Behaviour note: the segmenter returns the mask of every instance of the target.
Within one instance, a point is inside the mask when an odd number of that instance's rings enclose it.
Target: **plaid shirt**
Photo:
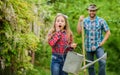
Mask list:
[[[90,17],[85,18],[83,22],[84,23],[85,37],[85,47],[87,52],[95,51],[99,46],[100,43],[102,42],[103,38],[102,32],[105,31],[105,32],[109,30],[109,28],[105,20],[101,18],[96,16],[95,20],[90,20]],[[94,46],[95,49],[93,49]]]
[[[73,48],[70,47],[71,41],[72,43],[72,37],[70,42],[68,42],[67,36],[65,31],[62,32],[56,32],[48,42],[49,44],[52,48],[52,53],[55,54],[53,53],[57,54],[61,54],[62,55],[66,53]]]

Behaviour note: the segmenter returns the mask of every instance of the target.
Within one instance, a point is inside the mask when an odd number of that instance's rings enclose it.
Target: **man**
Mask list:
[[[97,16],[96,17],[96,13],[98,9],[95,4],[92,4],[87,8],[89,15],[90,16],[84,19],[84,18],[83,14],[82,16],[80,16],[77,27],[77,32],[80,34],[82,30],[82,22],[83,22],[85,34],[85,46],[87,58],[89,60],[94,61],[94,56],[95,54],[97,58],[100,58],[104,53],[103,47],[102,47],[106,41],[109,37],[110,33],[110,30],[105,20]],[[104,60],[100,60],[99,63],[99,75],[106,75],[105,70],[106,61]],[[93,65],[88,68],[89,75],[95,75],[94,65]],[[103,37],[102,33],[103,31],[105,32],[105,36]]]

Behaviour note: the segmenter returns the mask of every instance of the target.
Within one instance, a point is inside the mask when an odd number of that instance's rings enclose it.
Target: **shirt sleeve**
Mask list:
[[[71,34],[70,36],[70,40],[69,44],[73,43],[73,38]]]
[[[56,32],[49,41],[48,40],[49,45],[53,47],[60,38],[61,32]]]
[[[104,20],[102,20],[102,27],[105,32],[109,30],[109,28],[107,22]]]
[[[70,41],[67,49],[68,51],[72,51],[73,49],[71,46],[72,42],[73,44],[73,38],[71,34],[70,37]]]

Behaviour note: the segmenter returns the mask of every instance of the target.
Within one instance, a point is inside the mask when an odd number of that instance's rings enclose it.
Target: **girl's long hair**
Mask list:
[[[67,16],[63,14],[59,13],[60,14],[56,14],[58,15],[56,16],[54,21],[53,26],[48,33],[48,35],[51,34],[53,35],[56,31],[55,24],[57,17],[62,16],[63,17],[65,21],[65,25],[64,29],[66,32],[68,41],[70,42],[72,40],[73,42],[72,38],[73,40],[73,34],[69,26],[68,19],[67,21]]]

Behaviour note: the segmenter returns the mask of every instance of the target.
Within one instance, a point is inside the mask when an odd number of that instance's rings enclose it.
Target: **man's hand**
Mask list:
[[[82,22],[84,19],[84,15],[81,15],[79,18],[79,22]]]
[[[105,36],[103,40],[99,45],[100,46],[101,46],[106,42],[110,35],[110,30],[108,30],[107,32],[106,30]]]

